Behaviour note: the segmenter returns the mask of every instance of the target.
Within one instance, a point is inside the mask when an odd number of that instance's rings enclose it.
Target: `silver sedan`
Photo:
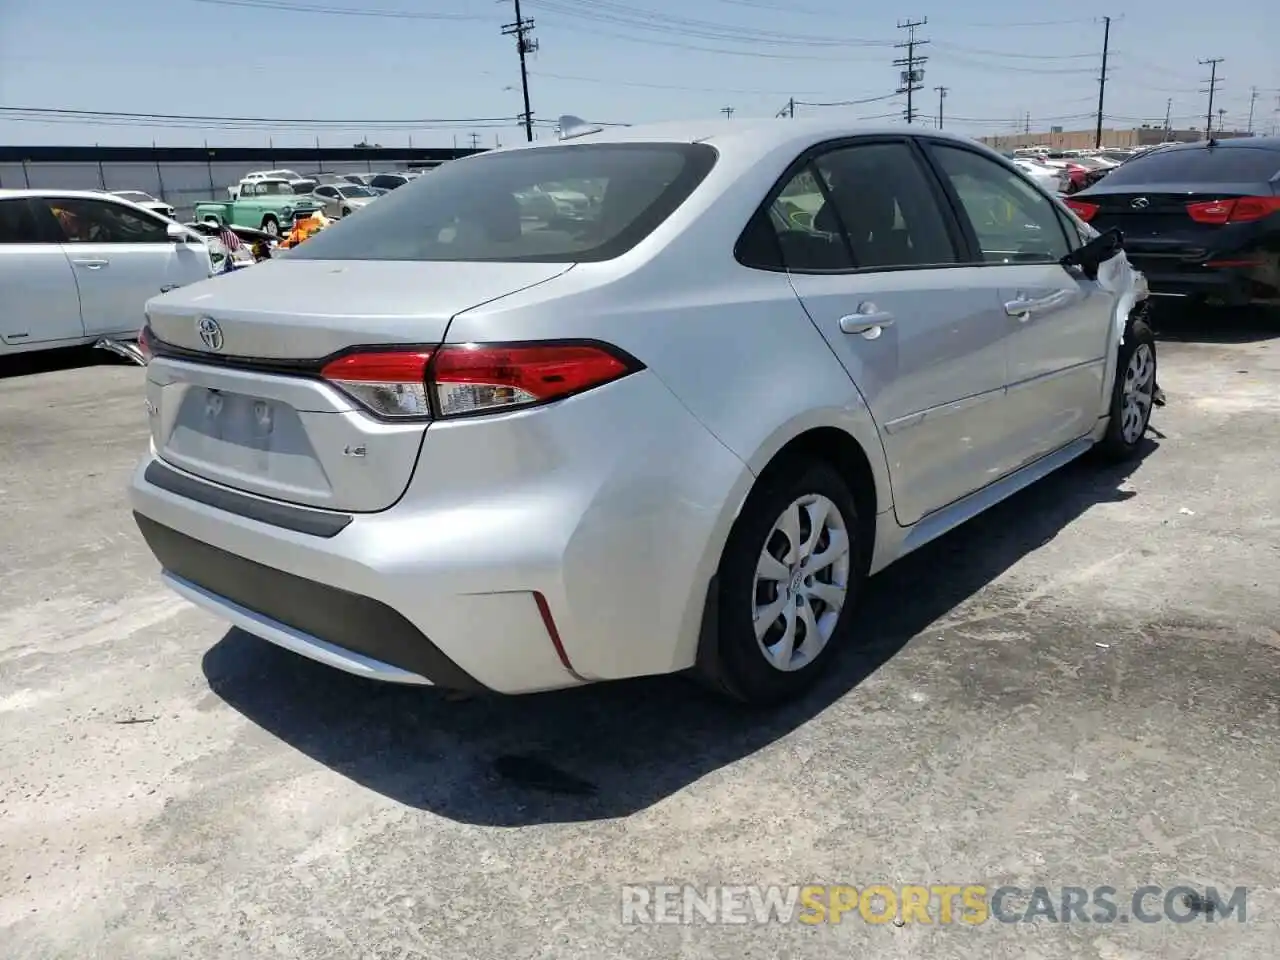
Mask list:
[[[345,217],[363,208],[377,198],[377,193],[368,187],[347,183],[333,183],[319,185],[310,196],[322,203],[325,216],[334,219]]]
[[[521,693],[633,676],[692,671],[732,698],[764,704],[799,695],[860,639],[857,600],[881,569],[1087,452],[1125,458],[1140,451],[1155,398],[1156,344],[1141,314],[1146,289],[1114,233],[1100,235],[1002,157],[970,140],[923,128],[857,129],[836,122],[786,119],[611,128],[561,142],[465,157],[309,239],[266,270],[245,270],[151,299],[146,330],[151,451],[136,473],[131,496],[141,530],[173,590],[244,630],[336,668],[391,682]],[[550,191],[593,198],[575,218],[541,213],[520,198]]]

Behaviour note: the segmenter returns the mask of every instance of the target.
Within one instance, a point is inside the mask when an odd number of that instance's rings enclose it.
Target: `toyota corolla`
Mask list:
[[[265,265],[153,298],[144,330],[152,450],[131,485],[137,521],[173,590],[251,633],[337,668],[386,681],[516,693],[692,669],[730,696],[762,704],[798,694],[860,633],[854,605],[872,573],[1089,450],[1126,457],[1140,446],[1155,396],[1155,343],[1140,317],[1143,288],[1114,234],[1099,235],[995,153],[964,139],[929,130],[869,130],[790,120],[676,125],[591,132],[563,142],[485,153],[447,164]],[[579,216],[533,211],[518,198],[551,187],[597,198]]]

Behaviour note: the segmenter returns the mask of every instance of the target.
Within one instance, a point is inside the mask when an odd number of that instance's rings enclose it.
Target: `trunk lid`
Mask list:
[[[423,422],[391,423],[376,420],[341,392],[315,376],[315,361],[351,346],[386,344],[439,345],[453,315],[564,274],[571,264],[324,261],[283,259],[179,289],[148,302],[149,326],[157,339],[180,350],[169,357],[162,346],[148,367],[147,391],[152,441],[159,457],[177,468],[219,484],[277,500],[351,512],[374,512],[394,505],[409,484],[427,425]],[[212,348],[201,337],[201,321],[210,318],[218,325]]]
[[[1222,234],[1229,226],[1197,222],[1187,212],[1188,204],[1259,194],[1259,188],[1253,184],[1226,183],[1218,184],[1157,184],[1145,186],[1119,186],[1108,189],[1105,179],[1094,187],[1076,195],[1076,199],[1100,207],[1089,223],[1101,231],[1115,226],[1123,232],[1125,248],[1131,259],[1172,259],[1204,260],[1222,239]]]

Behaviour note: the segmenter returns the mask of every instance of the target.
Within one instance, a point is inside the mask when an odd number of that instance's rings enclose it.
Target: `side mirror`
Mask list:
[[[1078,266],[1089,280],[1096,280],[1100,266],[1114,257],[1123,250],[1123,233],[1117,228],[1110,228],[1081,247],[1068,253],[1060,261],[1063,266]]]
[[[166,235],[169,240],[180,243],[186,243],[193,242],[194,238],[192,234],[187,228],[176,222],[172,222],[166,225]]]

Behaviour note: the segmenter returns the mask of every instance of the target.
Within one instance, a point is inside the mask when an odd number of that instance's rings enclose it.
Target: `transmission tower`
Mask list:
[[[533,142],[532,113],[530,99],[526,58],[528,54],[536,52],[539,47],[538,41],[532,37],[534,22],[533,18],[523,18],[521,11],[520,0],[514,0],[515,22],[503,25],[501,31],[503,35],[514,36],[519,57],[524,110],[520,117],[523,122],[528,142]]]
[[[907,104],[904,115],[908,124],[913,123],[915,118],[914,93],[924,90],[923,82],[924,74],[923,65],[929,58],[916,55],[916,48],[928,44],[928,40],[917,39],[915,31],[919,27],[927,25],[928,21],[926,16],[918,21],[899,21],[897,27],[907,31],[908,41],[896,44],[894,48],[907,50],[906,56],[893,61],[893,66],[905,68],[900,73],[900,86],[896,92],[907,96]]]

